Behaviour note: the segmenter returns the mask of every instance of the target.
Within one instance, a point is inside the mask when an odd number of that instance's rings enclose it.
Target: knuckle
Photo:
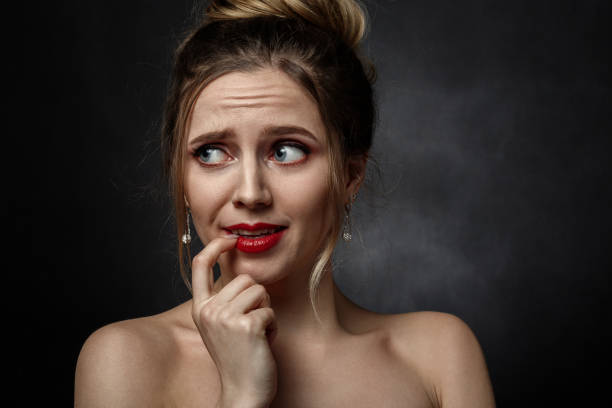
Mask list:
[[[231,318],[231,312],[226,307],[218,312],[218,319],[223,322],[228,322]]]
[[[211,323],[215,321],[216,319],[217,312],[216,307],[212,304],[206,304],[205,306],[200,309],[200,313],[199,314],[200,320],[207,323]]]
[[[198,268],[205,267],[207,264],[207,256],[202,253],[197,254],[192,260],[192,268]]]
[[[267,292],[264,286],[260,284],[254,284],[251,290],[253,290],[256,295],[264,297],[262,296],[266,295],[267,297]]]
[[[263,317],[267,320],[274,320],[275,318],[275,313],[273,309],[269,307],[265,307],[267,308],[262,308]]]
[[[241,274],[237,276],[236,279],[239,279],[239,282],[247,284],[253,284],[254,282],[253,278],[250,275],[246,274]]]
[[[257,327],[256,323],[250,318],[246,316],[239,318],[237,324],[241,331],[248,334],[253,333],[256,331],[256,327]]]

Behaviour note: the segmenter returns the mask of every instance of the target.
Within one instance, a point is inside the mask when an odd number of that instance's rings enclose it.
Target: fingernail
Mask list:
[[[234,234],[227,234],[229,235],[225,235],[222,237],[229,239],[235,239],[239,237],[238,235]]]

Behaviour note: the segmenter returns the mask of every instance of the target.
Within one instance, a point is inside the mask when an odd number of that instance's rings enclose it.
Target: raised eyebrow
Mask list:
[[[189,142],[189,146],[209,143],[215,141],[219,141],[227,139],[232,137],[236,134],[230,129],[226,129],[222,130],[214,131],[204,133],[197,136],[190,140]]]
[[[197,136],[189,141],[190,146],[210,143],[225,140],[234,137],[235,135],[234,131],[230,129],[225,129],[221,130],[217,130],[204,133]],[[296,126],[273,126],[265,128],[263,134],[267,136],[282,136],[292,134],[299,134],[309,138],[316,142],[318,142],[317,138],[308,130],[302,127]]]
[[[316,142],[318,142],[317,138],[309,131],[307,129],[297,126],[276,126],[272,127],[264,128],[264,134],[268,136],[282,136],[292,134],[299,134],[307,137],[311,139]]]

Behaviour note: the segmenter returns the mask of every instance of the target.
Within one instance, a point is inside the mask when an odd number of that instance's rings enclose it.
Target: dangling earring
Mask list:
[[[350,202],[345,205],[345,216],[343,230],[343,238],[345,242],[350,242],[352,239],[352,229],[350,213],[352,205],[356,198],[357,194],[356,193],[351,196]]]
[[[350,204],[346,204],[348,205],[345,205],[345,216],[343,230],[343,238],[345,242],[350,242],[352,239],[351,223],[350,214]]]
[[[190,213],[188,209],[187,208],[186,215],[186,233],[183,234],[182,239],[183,244],[187,245],[191,242],[190,225]]]

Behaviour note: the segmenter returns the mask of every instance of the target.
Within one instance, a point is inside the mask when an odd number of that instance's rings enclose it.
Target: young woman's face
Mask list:
[[[223,271],[233,275],[248,273],[259,283],[270,284],[296,272],[307,278],[330,231],[331,209],[328,192],[329,157],[327,152],[326,131],[315,102],[309,94],[282,72],[269,69],[248,73],[231,73],[214,80],[202,91],[195,105],[188,134],[185,168],[185,185],[186,197],[197,232],[204,244],[217,237],[233,233],[241,234],[236,248],[222,255],[219,262]]]

